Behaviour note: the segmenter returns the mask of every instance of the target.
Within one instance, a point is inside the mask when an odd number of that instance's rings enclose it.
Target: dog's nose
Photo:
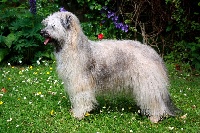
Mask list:
[[[41,29],[40,34],[42,37],[45,33],[45,31],[43,30],[42,31]]]

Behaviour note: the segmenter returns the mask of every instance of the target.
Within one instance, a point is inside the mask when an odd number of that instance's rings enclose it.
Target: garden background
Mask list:
[[[200,103],[200,79],[199,75],[200,71],[200,17],[199,13],[200,3],[196,0],[106,0],[104,1],[98,0],[31,0],[27,1],[23,0],[1,0],[0,4],[0,86],[1,90],[0,95],[0,132],[100,132],[185,132],[200,132]],[[131,103],[130,99],[125,99],[120,96],[109,101],[104,97],[99,97],[100,104],[98,108],[82,121],[78,121],[72,118],[69,112],[70,104],[67,96],[64,92],[62,81],[59,80],[55,71],[55,61],[53,53],[53,49],[51,45],[44,46],[44,40],[40,35],[40,31],[42,27],[41,22],[45,17],[54,12],[59,11],[64,9],[77,15],[80,20],[84,32],[91,40],[112,39],[126,39],[137,40],[153,47],[161,56],[165,61],[169,72],[169,76],[171,84],[170,91],[176,104],[184,113],[174,118],[169,118],[158,124],[153,125],[144,117],[138,115],[138,110],[134,109],[135,104]]]

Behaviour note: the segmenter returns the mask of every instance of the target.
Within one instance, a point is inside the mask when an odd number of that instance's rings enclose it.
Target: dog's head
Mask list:
[[[79,30],[80,29],[79,22],[78,18],[73,14],[69,12],[56,12],[49,16],[45,19],[42,22],[42,23],[44,26],[40,33],[45,39],[44,43],[45,45],[49,43],[53,43],[56,47],[56,48],[60,47],[68,41],[67,43],[70,43],[71,39],[69,38],[72,38],[73,34],[76,34]]]

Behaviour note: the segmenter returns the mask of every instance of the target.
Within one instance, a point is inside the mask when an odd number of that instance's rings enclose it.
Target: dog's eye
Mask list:
[[[52,29],[56,28],[55,27],[55,25],[52,25]]]

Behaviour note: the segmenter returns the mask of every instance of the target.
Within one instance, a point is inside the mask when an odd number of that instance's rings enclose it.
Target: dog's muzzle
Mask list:
[[[44,37],[45,39],[44,43],[46,46],[47,43],[52,41],[51,37],[49,35],[45,30],[41,30],[40,33],[40,35]]]
[[[41,30],[40,33],[41,36],[45,37],[49,37],[49,35],[45,30]]]

